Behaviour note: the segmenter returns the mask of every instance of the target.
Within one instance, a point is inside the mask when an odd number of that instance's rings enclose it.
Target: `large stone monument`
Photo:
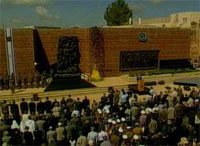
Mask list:
[[[59,38],[58,46],[57,61],[57,70],[54,78],[57,79],[61,79],[72,78],[75,80],[80,80],[81,76],[81,72],[79,67],[80,61],[79,45],[79,41],[77,37],[73,36],[72,37],[66,36]]]
[[[75,36],[63,36],[59,38],[58,43],[57,63],[56,67],[57,65],[56,71],[54,71],[54,74],[51,82],[49,85],[45,90],[46,91],[58,90],[73,89],[86,88],[91,87],[95,87],[95,86],[86,81],[81,79],[81,71],[79,67],[80,61],[79,45],[79,41],[77,37]]]
[[[79,41],[77,37],[73,36],[61,36],[58,41],[58,45],[57,62],[57,68],[53,76],[52,81],[46,89],[45,91],[60,90],[69,89],[73,89],[78,88],[81,86],[85,86],[80,82],[82,82],[81,77],[81,71],[79,67],[80,61],[79,45]]]

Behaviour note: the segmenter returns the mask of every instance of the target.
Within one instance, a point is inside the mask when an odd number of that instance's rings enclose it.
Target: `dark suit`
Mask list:
[[[24,101],[25,102],[21,102],[20,104],[20,108],[23,115],[24,114],[28,113],[28,103]]]
[[[13,114],[13,119],[15,119],[18,123],[19,125],[20,121],[19,108],[17,104],[11,104],[10,106],[12,116]]]
[[[90,101],[88,99],[84,99],[82,103],[83,108],[85,109],[90,105]]]
[[[47,113],[51,113],[52,108],[52,104],[51,101],[47,100],[46,102],[45,100],[45,109]]]
[[[41,114],[44,114],[45,108],[45,103],[43,102],[38,102],[37,105],[37,112]]]
[[[36,104],[34,102],[30,102],[29,105],[30,113],[34,115],[36,110]]]
[[[28,132],[24,132],[24,138],[25,144],[26,146],[34,144],[33,143],[33,138],[32,133],[27,131]]]

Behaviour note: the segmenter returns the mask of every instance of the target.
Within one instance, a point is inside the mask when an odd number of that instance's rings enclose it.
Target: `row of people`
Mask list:
[[[58,145],[81,146],[121,146],[144,145],[194,145],[200,142],[200,92],[194,89],[190,92],[189,96],[185,95],[182,90],[174,88],[174,91],[169,94],[157,93],[159,92],[152,88],[149,95],[141,101],[140,96],[127,94],[125,90],[120,91],[116,90],[110,90],[108,95],[104,94],[99,102],[93,101],[90,105],[90,101],[86,98],[82,101],[78,98],[74,101],[70,96],[66,99],[63,98],[60,102],[56,101],[46,104],[48,100],[42,103],[48,106],[43,111],[37,110],[37,112],[30,114],[30,107],[28,103],[26,105],[26,110],[22,109],[24,101],[20,103],[21,112],[19,121],[12,116],[9,118],[5,118],[0,121],[4,124],[3,132],[5,136],[2,140],[2,143],[31,145]],[[41,101],[40,101],[36,103],[36,110],[38,105]],[[4,140],[10,136],[10,141]],[[29,113],[26,112],[22,113],[22,111],[29,111]]]
[[[31,72],[30,74],[24,73],[18,73],[17,75],[11,74],[13,75],[5,74],[0,74],[0,90],[5,90],[12,89],[10,90],[26,88],[31,87],[29,88],[38,87],[45,87],[47,86],[48,78],[46,74],[45,73],[41,74],[40,74],[37,72]]]

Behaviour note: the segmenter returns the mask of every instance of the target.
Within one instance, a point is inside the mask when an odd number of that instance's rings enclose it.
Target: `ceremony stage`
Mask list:
[[[190,78],[186,78],[175,80],[174,83],[176,85],[180,85],[193,86],[200,87],[200,77],[192,77]]]

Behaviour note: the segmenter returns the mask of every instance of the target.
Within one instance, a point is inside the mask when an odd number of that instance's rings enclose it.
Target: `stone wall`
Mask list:
[[[25,72],[30,73],[30,72],[35,70],[34,61],[34,52],[33,35],[33,30],[31,29],[14,29],[13,32],[13,41],[15,53],[15,54],[16,72],[25,73]]]
[[[198,28],[193,28],[195,29],[191,29],[191,44],[190,53],[190,57],[193,62],[200,62],[200,29]]]
[[[190,30],[186,29],[176,29],[154,28],[150,28],[152,29],[144,28],[134,28],[136,29],[130,28],[105,28],[100,30],[103,32],[104,38],[105,60],[106,64],[105,65],[105,75],[107,76],[111,76],[120,75],[121,73],[119,72],[120,64],[120,51],[129,51],[150,50],[160,50],[159,57],[160,60],[186,59],[190,58],[189,57],[190,43]],[[144,33],[146,34],[148,38],[147,42],[139,42],[139,37],[140,33]]]
[[[105,67],[103,70],[105,76],[116,76],[121,74],[120,69],[120,51],[128,51],[151,50],[159,50],[159,60],[164,60],[189,59],[190,49],[190,29],[166,28],[100,28],[101,33],[103,34],[104,40],[104,49]],[[57,58],[58,40],[60,36],[77,36],[79,40],[79,48],[81,56],[80,62],[80,68],[82,72],[87,73],[91,73],[92,69],[91,60],[91,55],[90,50],[93,49],[91,45],[91,34],[89,28],[74,28],[72,29],[37,29],[39,39],[41,42],[42,47],[47,58],[49,65],[53,65],[57,62]],[[15,51],[16,63],[17,72],[30,72],[35,69],[34,64],[34,53],[35,45],[33,31],[32,29],[13,29],[14,39],[14,47]],[[6,72],[7,69],[6,60],[5,43],[3,31],[1,29],[0,34],[0,72]],[[144,32],[147,36],[147,42],[139,42],[139,35]]]
[[[7,73],[7,62],[5,44],[4,30],[2,29],[0,29],[0,73],[4,73],[3,74]]]
[[[60,36],[77,36],[80,42],[79,43],[79,50],[81,55],[80,62],[80,67],[82,72],[90,72],[89,67],[89,58],[90,60],[89,53],[89,29],[38,29],[39,36],[40,38],[44,49],[50,65],[51,65],[57,62],[57,58],[58,40]]]

